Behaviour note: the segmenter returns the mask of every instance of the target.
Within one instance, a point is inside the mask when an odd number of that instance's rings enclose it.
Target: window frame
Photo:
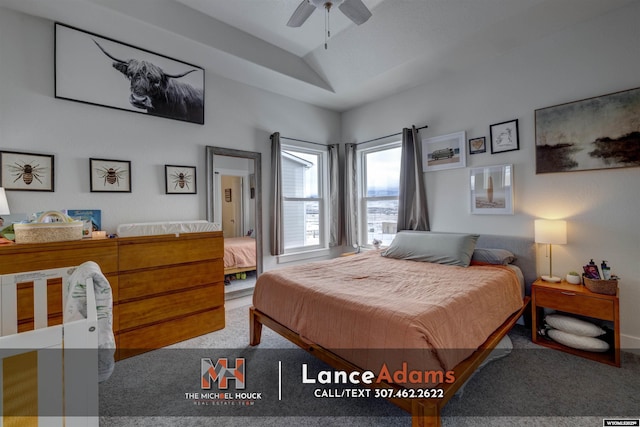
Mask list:
[[[284,252],[281,256],[285,257],[298,254],[328,249],[329,235],[329,231],[328,176],[328,147],[324,148],[314,147],[308,144],[300,143],[281,143],[281,158],[286,151],[297,152],[316,155],[318,156],[318,197],[289,197],[285,196],[284,187],[282,193],[282,199],[283,205],[287,202],[318,202],[318,209],[319,219],[318,223],[319,231],[319,243],[314,245],[291,247],[290,248],[284,247]],[[283,217],[283,227],[287,228],[287,222],[285,217]]]
[[[368,240],[367,202],[372,201],[399,200],[399,196],[367,196],[367,184],[366,180],[367,176],[366,155],[369,154],[403,147],[400,139],[387,142],[356,148],[357,164],[357,207],[358,211],[357,216],[358,219],[357,230],[359,246],[366,248],[373,248],[373,246]],[[398,177],[400,174],[400,163],[398,163]],[[398,191],[400,184],[398,181]]]

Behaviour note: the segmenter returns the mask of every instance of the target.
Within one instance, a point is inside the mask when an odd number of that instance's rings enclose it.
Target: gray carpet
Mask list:
[[[411,419],[407,414],[383,399],[315,399],[310,395],[310,385],[301,385],[299,370],[302,363],[308,363],[310,373],[329,368],[267,328],[263,330],[262,344],[256,349],[248,347],[248,306],[228,310],[226,329],[118,362],[111,378],[100,385],[100,426],[107,426],[334,426],[411,426]],[[444,427],[463,426],[602,426],[604,418],[640,419],[640,356],[623,352],[622,368],[613,367],[534,345],[530,340],[530,331],[516,325],[510,336],[515,348],[509,356],[491,363],[475,374],[466,385],[463,393],[454,397],[443,409],[442,419]],[[199,391],[200,361],[201,357],[216,358],[228,357],[231,366],[235,357],[246,357],[246,391],[264,391],[265,399],[255,402],[255,406],[230,406],[202,407],[194,405],[185,393]],[[282,361],[284,375],[283,384],[293,385],[284,389],[282,402],[276,399],[277,361]]]

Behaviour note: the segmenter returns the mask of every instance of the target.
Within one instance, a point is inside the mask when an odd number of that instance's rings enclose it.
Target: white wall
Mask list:
[[[495,154],[488,153],[467,156],[467,168],[429,172],[425,176],[432,230],[475,232],[533,237],[533,219],[538,218],[566,218],[568,222],[568,245],[554,247],[554,273],[563,274],[570,270],[579,270],[591,257],[597,262],[608,260],[614,272],[620,276],[622,346],[640,348],[640,233],[640,168],[588,171],[535,175],[534,109],[545,107],[640,86],[640,28],[637,24],[640,4],[636,3],[593,21],[586,22],[499,57],[489,58],[462,72],[454,73],[395,96],[343,113],[342,142],[357,142],[400,131],[403,126],[428,124],[429,128],[420,132],[424,138],[465,130],[467,138],[489,136],[489,125],[518,118],[520,129],[520,151]],[[514,164],[515,180],[515,214],[511,216],[470,215],[469,210],[469,167]],[[539,249],[539,269],[541,274],[549,271],[544,248]]]
[[[205,219],[206,212],[205,147],[210,145],[262,153],[263,213],[265,269],[276,262],[268,254],[268,199],[270,192],[270,133],[280,131],[282,135],[324,143],[339,141],[340,123],[339,114],[229,80],[208,72],[205,77],[205,126],[63,100],[54,98],[54,22],[0,8],[0,149],[51,154],[55,155],[55,192],[39,192],[17,191],[8,192],[8,199],[12,212],[30,212],[53,209],[102,209],[103,228],[112,233],[119,223],[150,221]],[[169,46],[184,44],[184,40],[167,43],[167,33],[141,23],[123,20],[113,34],[101,34],[206,68],[208,59],[201,44],[193,43],[193,50],[171,51]],[[91,157],[132,161],[132,193],[91,193],[89,189],[89,161]],[[164,194],[164,164],[197,165],[198,194],[174,196]],[[155,32],[162,43],[153,44]],[[97,31],[91,28],[81,27],[85,31]]]

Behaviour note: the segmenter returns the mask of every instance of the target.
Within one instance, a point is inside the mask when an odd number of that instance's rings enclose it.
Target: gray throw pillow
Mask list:
[[[444,233],[417,231],[400,231],[396,236],[389,247],[381,255],[390,258],[408,260],[428,262],[451,265],[456,265],[466,267],[470,264],[472,255],[479,235],[472,234]]]

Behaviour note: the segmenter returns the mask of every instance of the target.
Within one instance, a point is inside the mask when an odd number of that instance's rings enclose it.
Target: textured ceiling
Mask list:
[[[324,13],[317,9],[301,28],[290,28],[285,24],[301,0],[0,0],[0,5],[70,25],[197,64],[209,71],[237,81],[337,111],[343,111],[430,81],[440,76],[498,56],[538,38],[544,37],[637,0],[363,0],[374,15],[360,27],[352,23],[337,8],[331,11],[330,20],[331,34],[328,49],[324,49]]]

